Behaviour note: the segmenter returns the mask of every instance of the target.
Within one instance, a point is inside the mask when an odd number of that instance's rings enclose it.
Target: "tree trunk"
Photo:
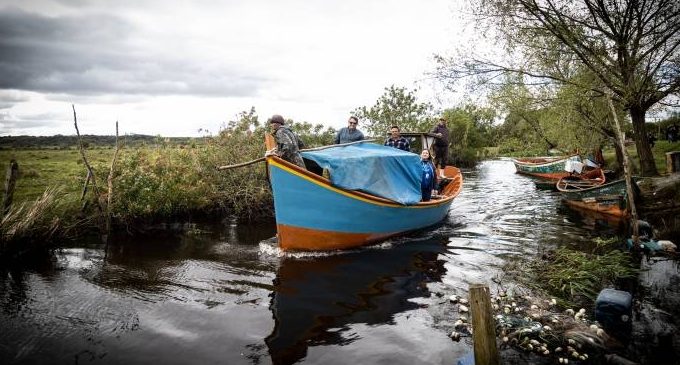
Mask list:
[[[615,152],[616,156],[617,166],[616,174],[619,175],[623,170],[624,157],[622,148],[621,147],[617,140],[615,140],[614,145]]]
[[[645,125],[645,112],[647,111],[640,107],[630,107],[630,114],[635,135],[635,141],[640,164],[642,176],[659,176],[658,172],[656,168],[654,158],[648,140]]]

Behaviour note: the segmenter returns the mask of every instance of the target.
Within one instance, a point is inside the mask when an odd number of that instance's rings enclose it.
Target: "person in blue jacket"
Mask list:
[[[422,201],[428,201],[431,199],[433,192],[436,194],[437,179],[436,169],[432,161],[430,153],[428,149],[423,149],[421,153],[421,162],[422,172],[421,185]]]

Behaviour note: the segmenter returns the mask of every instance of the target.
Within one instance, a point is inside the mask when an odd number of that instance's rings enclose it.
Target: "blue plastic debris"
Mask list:
[[[629,292],[613,289],[603,289],[599,294],[596,300],[595,307],[595,318],[602,326],[608,334],[616,335],[620,334],[626,336],[628,335],[632,327],[632,296]]]
[[[662,248],[656,240],[651,239],[649,240],[639,240],[640,245],[641,243],[641,248],[645,251],[649,251],[653,252],[660,251]],[[626,240],[627,249],[628,247],[629,251],[633,246],[634,245],[633,240],[630,238]]]

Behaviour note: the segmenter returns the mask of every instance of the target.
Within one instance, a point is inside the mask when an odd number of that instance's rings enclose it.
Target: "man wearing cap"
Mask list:
[[[274,115],[268,120],[272,129],[272,133],[276,141],[277,145],[273,150],[270,150],[265,153],[265,157],[273,155],[279,156],[285,160],[304,168],[306,167],[299,151],[299,146],[301,143],[298,138],[289,128],[284,125],[285,121],[281,115]]]
[[[448,148],[449,144],[448,140],[449,136],[449,132],[446,126],[446,118],[441,117],[438,122],[433,128],[430,133],[435,134],[435,140],[433,145],[433,149],[435,156],[435,166],[439,168],[439,175],[441,178],[445,178],[444,172],[444,168],[446,167],[448,155]]]
[[[358,120],[355,116],[351,116],[348,120],[348,127],[341,128],[338,132],[335,138],[335,144],[341,144],[364,140],[364,136],[362,132],[357,129]]]

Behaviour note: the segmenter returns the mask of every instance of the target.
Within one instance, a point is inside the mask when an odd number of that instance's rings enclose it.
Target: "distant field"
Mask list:
[[[14,196],[14,202],[20,202],[26,200],[33,200],[42,194],[48,186],[59,186],[66,192],[80,193],[87,171],[78,150],[73,149],[67,150],[35,150],[28,149],[24,150],[0,150],[0,167],[2,168],[3,178],[12,158],[18,162],[20,173]],[[98,178],[98,182],[105,183],[114,150],[110,148],[102,149],[87,149],[86,155]]]

